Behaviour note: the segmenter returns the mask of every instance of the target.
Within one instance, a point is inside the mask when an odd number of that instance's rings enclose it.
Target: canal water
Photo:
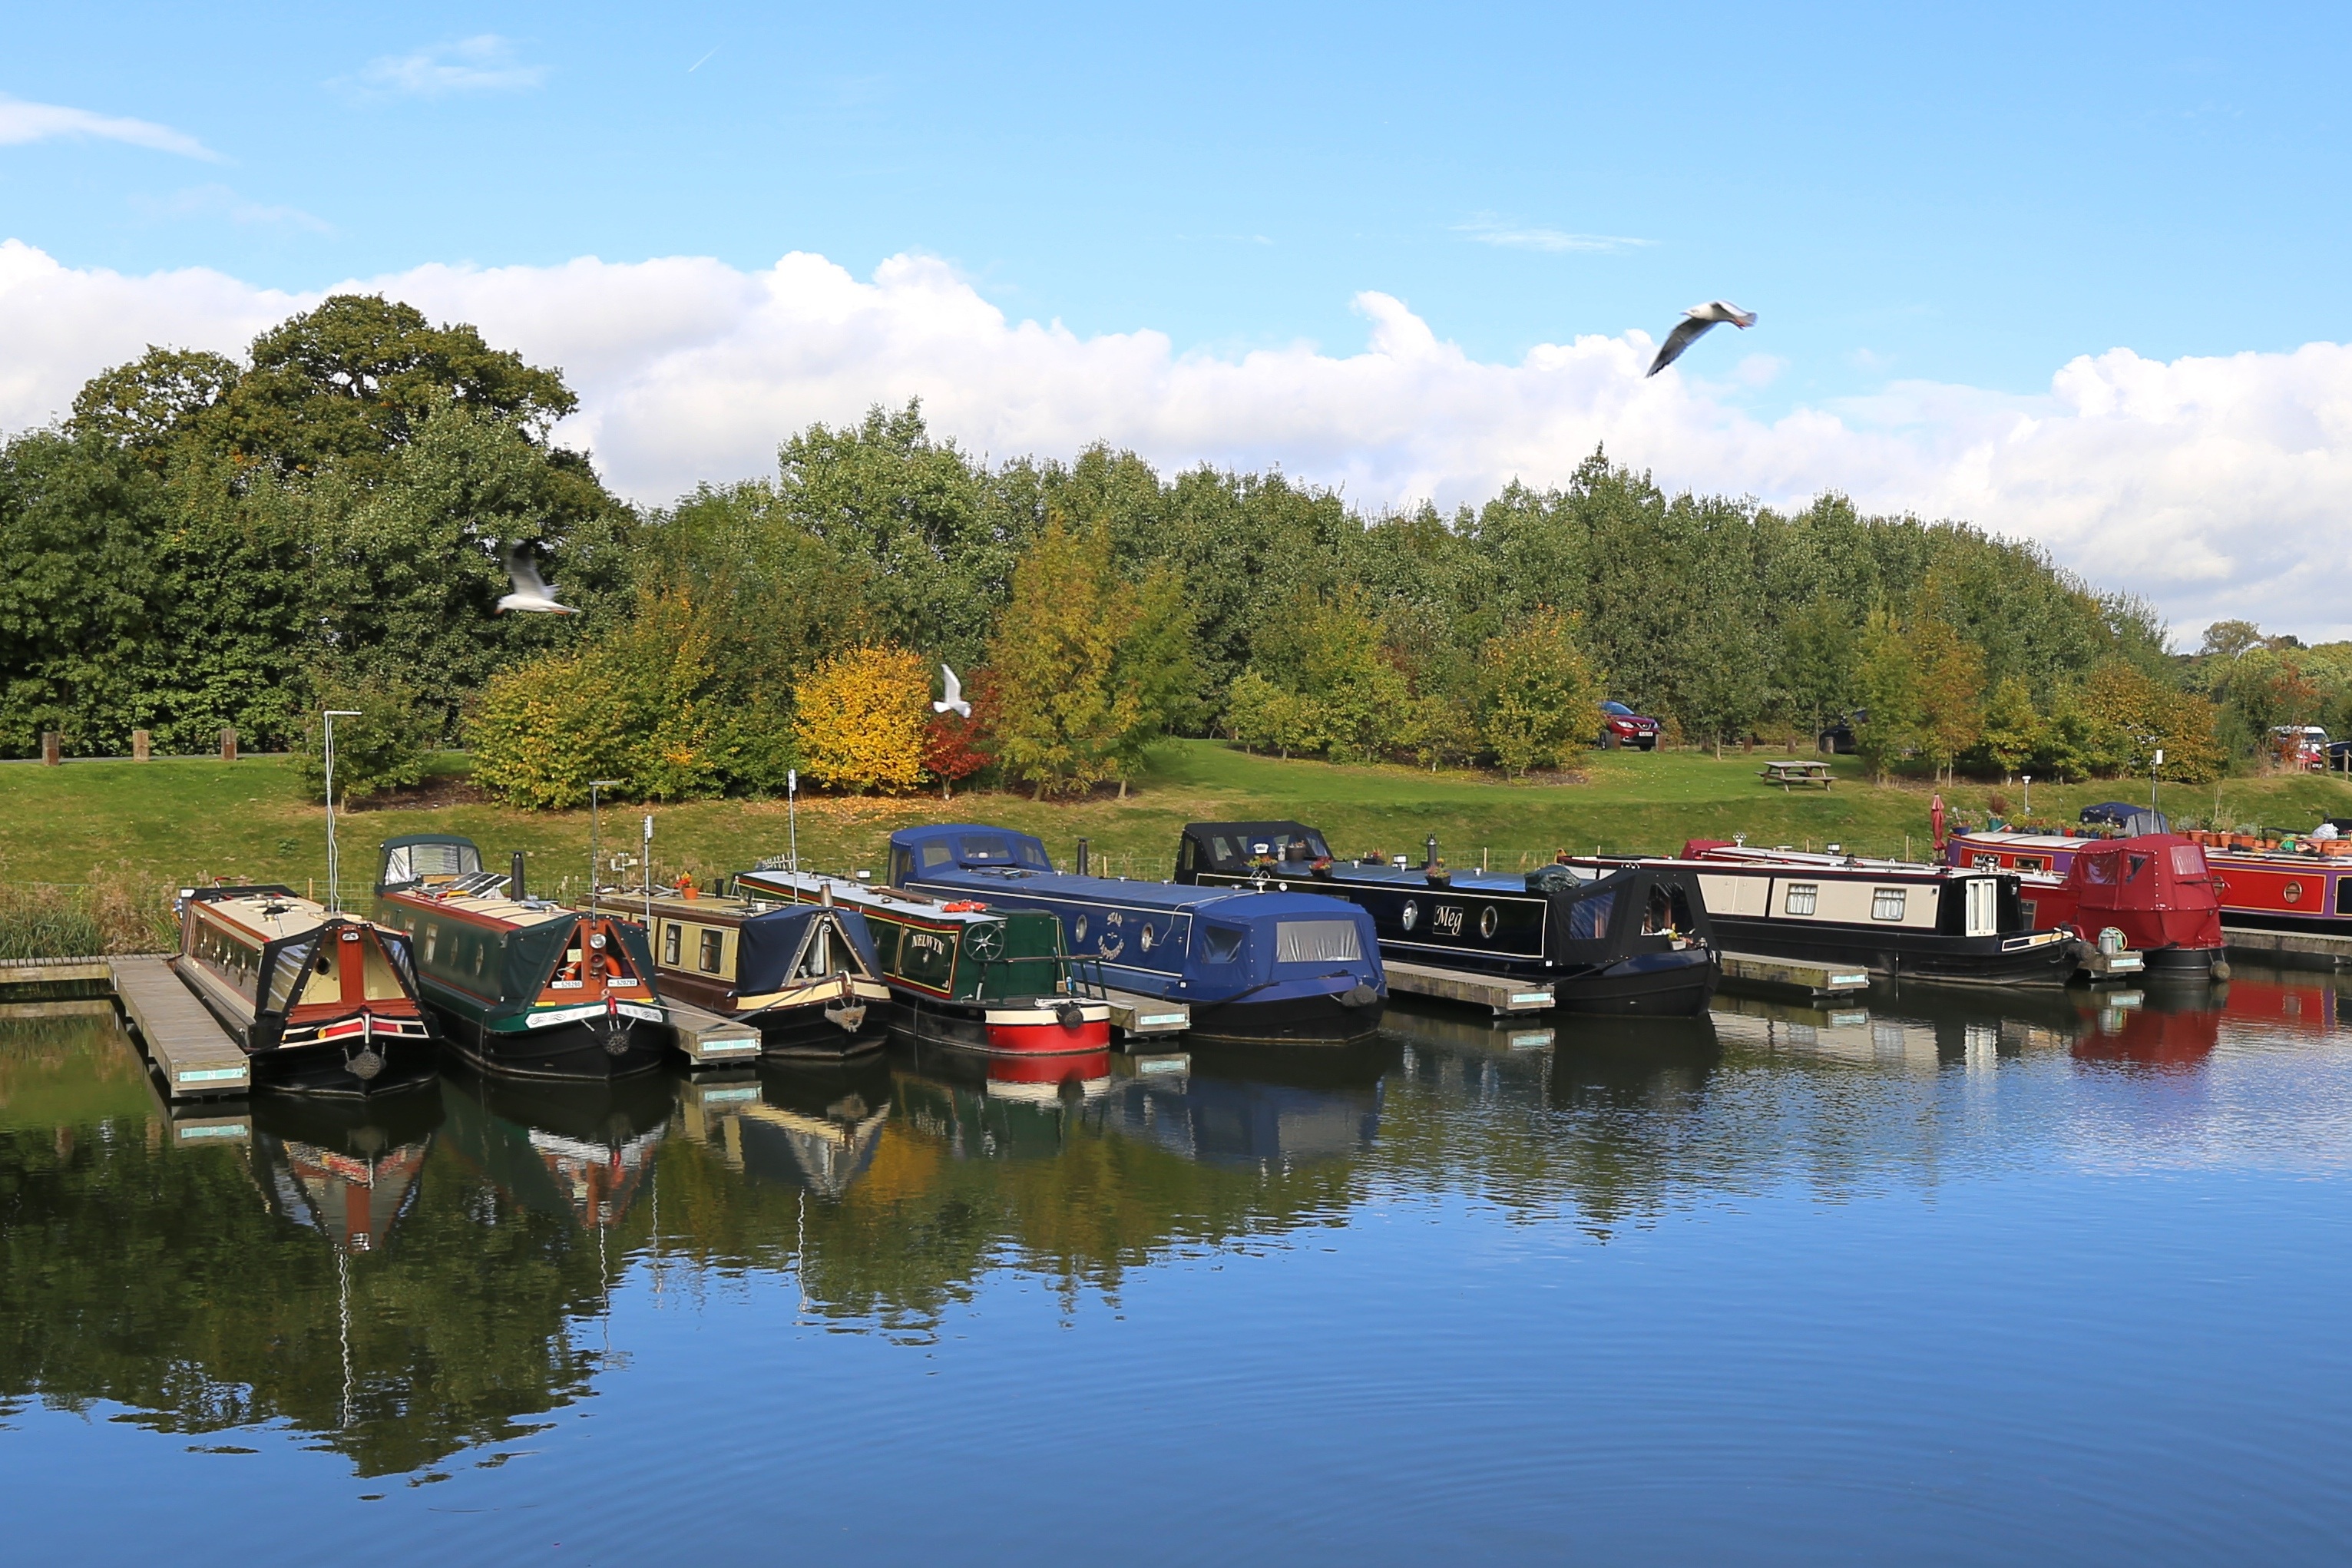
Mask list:
[[[568,1092],[460,1080],[364,1121],[288,1103],[167,1114],[110,1014],[0,1020],[0,1508],[13,1557],[187,1562],[1005,1560],[2126,1563],[2340,1562],[2352,1521],[2352,1004],[2326,975],[2245,973],[2220,993],[2118,998],[1902,992],[1839,1013],[1727,1002],[1695,1024],[1507,1028],[1467,1015],[1408,1015],[1359,1052],[1098,1059],[1065,1083],[1012,1081],[955,1058]]]

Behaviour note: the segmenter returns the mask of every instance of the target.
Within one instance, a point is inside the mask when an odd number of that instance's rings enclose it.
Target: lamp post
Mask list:
[[[323,749],[326,796],[326,823],[329,893],[328,909],[330,912],[340,912],[339,880],[339,861],[334,809],[332,723],[336,717],[362,717],[358,710],[322,710],[324,731]]]
[[[606,787],[620,787],[625,781],[614,779],[599,779],[590,781],[592,810],[592,835],[589,892],[592,915],[598,910],[598,879],[600,847],[600,790]]]

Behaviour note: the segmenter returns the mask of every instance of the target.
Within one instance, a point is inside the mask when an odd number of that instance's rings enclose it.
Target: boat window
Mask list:
[[[1206,922],[1202,927],[1202,950],[1204,963],[1223,963],[1234,962],[1241,956],[1245,942],[1245,932],[1240,929]]]
[[[682,949],[682,926],[676,922],[667,922],[664,934],[663,963],[674,966],[680,963]]]
[[[1991,878],[1977,878],[1967,881],[1964,913],[1966,934],[1972,937],[1998,935],[1999,892],[2000,884]]]
[[[2094,884],[2105,885],[2114,883],[2117,879],[2117,855],[2108,854],[2084,856],[2084,860],[2085,880]]]
[[[382,880],[387,885],[404,883],[414,880],[410,850],[406,846],[389,850],[386,855]]]
[[[2172,868],[2175,876],[2184,878],[2203,878],[2208,870],[2200,847],[2193,844],[2173,845],[2171,851]]]
[[[1579,900],[1570,909],[1568,921],[1568,937],[1576,941],[1597,941],[1605,937],[1617,892],[1612,890]]]
[[[389,1001],[402,999],[406,994],[388,955],[388,944],[372,932],[368,939],[363,939],[362,968],[363,995],[369,1001]]]
[[[949,862],[953,859],[953,850],[945,841],[933,840],[921,846],[921,858],[923,867],[928,869]]]
[[[2047,858],[2037,856],[2021,856],[2016,858],[2014,864],[2016,869],[2021,872],[2041,872],[2049,869]],[[1995,868],[1984,864],[1980,860],[1978,868]]]
[[[722,933],[717,930],[703,929],[699,933],[698,966],[703,973],[720,973]]]
[[[992,836],[968,836],[961,838],[960,844],[962,858],[968,861],[993,863],[1008,863],[1014,859],[1010,844],[1003,837]]]
[[[2337,915],[2352,915],[2352,875],[2335,879],[2336,901],[2334,906]]]
[[[1784,913],[1794,916],[1809,916],[1817,912],[1819,884],[1791,884],[1786,889],[1784,899]]]
[[[290,1000],[295,984],[302,974],[311,957],[312,948],[306,944],[283,950],[268,988],[267,1010],[282,1014]]]
[[[1194,841],[1188,837],[1181,842],[1180,849],[1180,858],[1179,869],[1184,871],[1191,871],[1195,868],[1197,846]]]
[[[1228,864],[1235,858],[1234,852],[1227,838],[1222,836],[1213,836],[1212,841],[1215,859],[1221,865]]]
[[[2142,853],[2131,853],[2126,858],[2127,867],[2125,880],[2128,882],[2136,879],[2149,863],[2151,857]]]
[[[1878,888],[1874,889],[1872,919],[1882,921],[1900,921],[1905,918],[1907,898],[1907,889],[1903,888]]]
[[[1018,842],[1016,847],[1019,859],[1024,864],[1050,869],[1050,862],[1045,856],[1042,845],[1024,839]]]
[[[890,879],[893,884],[904,885],[915,871],[915,859],[912,851],[902,846],[894,846],[891,851],[891,864]]]
[[[1276,962],[1283,963],[1360,962],[1362,955],[1356,925],[1352,920],[1278,921],[1276,928]]]
[[[429,922],[425,927],[425,946],[424,962],[428,967],[435,963],[438,942],[438,927]]]

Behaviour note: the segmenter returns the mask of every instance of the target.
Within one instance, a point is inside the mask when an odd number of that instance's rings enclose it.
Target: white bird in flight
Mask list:
[[[1685,312],[1685,319],[1672,331],[1659,350],[1645,376],[1653,376],[1675,361],[1691,343],[1718,323],[1728,322],[1743,330],[1754,325],[1758,318],[1755,312],[1746,311],[1726,300],[1717,300],[1692,308]]]
[[[943,663],[941,667],[944,679],[945,700],[934,701],[932,705],[935,712],[943,714],[951,710],[969,720],[971,714],[971,704],[962,698],[961,681],[953,669]]]
[[[579,610],[555,601],[556,588],[543,581],[523,542],[519,542],[502,552],[502,561],[514,591],[498,600],[496,610],[567,615],[579,614]]]

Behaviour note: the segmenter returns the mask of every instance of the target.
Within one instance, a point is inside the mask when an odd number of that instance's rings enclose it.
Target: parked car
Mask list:
[[[2309,771],[2323,771],[2329,765],[2330,740],[2325,729],[2315,725],[2306,726],[2284,725],[2275,727],[2271,731],[2272,746],[2284,766]]]
[[[1654,718],[1639,714],[1622,702],[1605,700],[1600,704],[1602,717],[1600,744],[1607,749],[1630,745],[1647,752],[1655,749],[1660,729],[1659,721]]]

